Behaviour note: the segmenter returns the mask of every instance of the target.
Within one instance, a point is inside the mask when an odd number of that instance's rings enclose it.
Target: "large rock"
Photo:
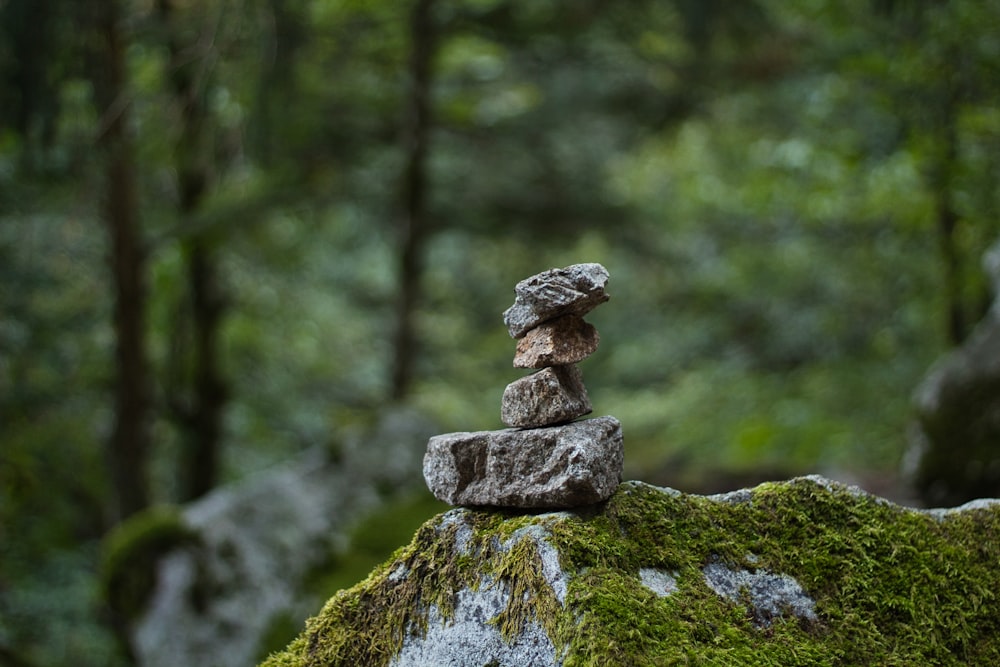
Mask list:
[[[585,359],[598,349],[600,338],[597,329],[576,315],[566,315],[545,323],[529,331],[517,343],[513,365],[517,368],[541,368],[552,366],[575,364]]]
[[[181,521],[198,538],[161,557],[155,569],[155,580],[147,605],[131,629],[131,642],[137,664],[143,667],[175,667],[179,665],[212,665],[216,667],[244,667],[259,660],[270,629],[307,617],[315,607],[316,572],[329,565],[332,556],[344,547],[349,529],[383,503],[386,489],[417,490],[420,480],[416,474],[422,445],[438,427],[416,411],[402,409],[386,412],[369,431],[342,434],[340,454],[334,458],[320,448],[234,485],[224,486],[182,509]]]
[[[518,507],[523,508],[558,508],[594,504],[609,497],[620,482],[623,465],[623,442],[620,422],[608,416],[540,429],[508,429],[495,431],[461,432],[434,436],[429,440],[423,466],[424,476],[429,488],[438,499],[453,505]]]
[[[707,498],[633,482],[622,484],[607,504],[582,510],[540,514],[455,509],[427,522],[410,543],[362,583],[333,597],[291,645],[265,662],[266,667],[423,667],[663,665],[1000,665],[1000,501],[983,501],[954,510],[914,511],[817,476]]]
[[[963,344],[946,355],[931,368],[915,393],[917,419],[911,434],[911,447],[907,454],[905,470],[922,499],[929,504],[955,504],[976,497],[1000,495],[1000,350],[1000,299],[996,299],[989,312]],[[992,280],[995,294],[1000,295],[1000,242],[985,257],[984,264]]]
[[[542,427],[565,422],[590,413],[593,408],[583,382],[582,375],[577,367],[572,365],[546,368],[510,383],[505,389],[501,403],[501,421],[509,427]]]
[[[609,276],[608,271],[599,263],[583,263],[560,269],[552,269],[535,275],[518,282],[515,287],[515,303],[503,313],[503,317],[512,338],[520,338],[538,325],[562,315],[573,314],[581,317],[598,305],[610,299],[605,289]]]

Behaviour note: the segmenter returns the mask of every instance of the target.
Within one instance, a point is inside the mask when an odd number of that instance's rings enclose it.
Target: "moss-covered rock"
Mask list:
[[[905,508],[823,478],[808,477],[719,496],[693,496],[636,482],[624,483],[608,502],[587,510],[539,514],[456,509],[427,522],[409,544],[357,586],[336,594],[285,651],[270,656],[264,667],[419,665],[553,665],[574,666],[702,664],[707,665],[1000,665],[1000,502],[984,501],[954,510],[919,511]]]
[[[102,546],[101,578],[102,586],[108,604],[123,621],[130,622],[141,613],[154,589],[156,580],[156,567],[159,560],[172,550],[197,541],[197,532],[185,523],[180,510],[173,506],[156,506],[131,517],[117,526],[105,539]]]
[[[233,484],[227,485],[177,510],[173,521],[197,535],[197,542],[165,544],[142,581],[142,596],[131,595],[126,641],[137,662],[145,667],[175,667],[179,665],[210,665],[214,667],[246,667],[289,642],[306,617],[341,584],[330,571],[367,573],[376,561],[359,552],[371,539],[361,534],[380,507],[411,497],[422,482],[417,473],[424,443],[439,428],[416,410],[402,407],[387,410],[354,427],[336,432],[340,443],[336,457],[317,448]],[[420,520],[396,512],[393,529],[408,524],[407,535]],[[419,510],[425,518],[435,511],[426,502]],[[393,545],[405,540],[398,532]]]

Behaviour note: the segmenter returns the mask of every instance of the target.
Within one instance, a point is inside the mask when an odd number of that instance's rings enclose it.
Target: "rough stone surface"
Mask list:
[[[608,271],[601,265],[594,262],[574,265],[561,269],[552,269],[535,275],[521,281],[515,286],[516,299],[513,305],[504,312],[504,321],[512,338],[521,338],[530,330],[545,322],[565,314],[574,314],[581,317],[598,305],[608,300],[605,289],[609,276]]]
[[[660,597],[666,597],[678,591],[678,587],[675,575],[659,569],[653,568],[641,568],[639,572],[641,584],[650,590]]]
[[[541,368],[552,366],[575,364],[585,359],[597,350],[600,338],[597,329],[576,315],[565,315],[528,331],[517,343],[513,366],[519,368]]]
[[[737,603],[747,600],[748,612],[756,626],[760,628],[770,627],[775,621],[787,613],[806,621],[816,621],[815,601],[806,594],[799,583],[787,574],[774,574],[765,570],[755,571],[742,568],[732,568],[723,563],[716,562],[704,566],[703,572],[707,585],[718,595]]]
[[[510,383],[504,391],[501,407],[501,419],[506,426],[526,428],[542,427],[565,422],[590,413],[592,408],[580,371],[574,366],[558,366],[544,369]]]
[[[534,508],[560,508],[594,504],[609,497],[620,482],[623,464],[623,443],[620,423],[612,417],[606,416],[543,429],[508,429],[496,431],[463,432],[440,435],[430,438],[424,460],[423,473],[428,486],[437,498],[453,505]]]
[[[1000,665],[1000,501],[982,501],[945,512],[908,509],[823,478],[812,477],[767,484],[724,496],[696,496],[633,482],[622,483],[605,505],[546,514],[454,509],[428,522],[411,542],[358,586],[333,597],[286,650],[271,657],[265,667],[452,665],[456,666],[659,665]]]
[[[436,605],[431,605],[427,614],[427,634],[412,632],[404,641],[399,654],[390,662],[390,667],[458,667],[492,665],[508,667],[531,667],[561,664],[552,641],[537,620],[529,619],[512,642],[504,637],[495,623],[488,622],[498,618],[510,604],[511,592],[509,582],[499,581],[493,577],[483,576],[475,589],[466,588],[457,592],[453,616],[447,618]],[[517,531],[502,543],[500,551],[507,553],[523,540],[529,540],[540,558],[540,574],[560,604],[565,604],[566,576],[559,565],[558,554],[548,541],[549,533],[542,526],[533,525]],[[466,546],[472,530],[463,513],[452,512],[447,523],[457,525],[456,538],[461,537]],[[456,549],[465,555],[469,554],[456,539]]]
[[[427,612],[428,629],[426,635],[408,638],[400,652],[390,663],[390,667],[476,667],[493,664],[508,667],[528,667],[557,664],[554,645],[539,623],[529,621],[513,642],[508,643],[495,625],[487,624],[483,620],[496,618],[509,604],[510,592],[508,587],[498,586],[491,579],[484,579],[476,590],[465,589],[458,592],[453,616],[447,619],[436,605],[432,605]]]

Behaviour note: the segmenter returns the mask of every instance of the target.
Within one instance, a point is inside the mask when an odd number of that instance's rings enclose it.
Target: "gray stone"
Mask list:
[[[596,263],[575,264],[562,269],[552,269],[535,275],[521,281],[515,286],[516,299],[513,305],[503,313],[504,322],[513,338],[521,338],[530,330],[545,322],[566,314],[584,315],[598,305],[610,299],[605,289],[609,276],[608,271],[601,265]]]
[[[517,343],[513,366],[519,368],[542,368],[552,366],[575,364],[585,359],[598,349],[600,338],[596,328],[576,315],[565,315],[540,325],[529,331]]]
[[[676,578],[676,573],[672,573],[656,568],[641,568],[639,572],[642,585],[653,592],[659,597],[666,597],[678,591],[678,586]]]
[[[593,504],[607,499],[621,481],[623,462],[623,441],[620,423],[614,417],[606,416],[549,428],[450,433],[430,438],[424,460],[423,471],[428,487],[437,498],[453,505],[535,508],[565,508]]]
[[[501,419],[506,426],[526,428],[542,427],[565,422],[590,413],[592,406],[582,380],[582,375],[577,367],[571,365],[546,368],[511,383],[506,387],[502,398]]]
[[[445,617],[435,604],[427,610],[426,634],[411,633],[407,635],[399,654],[390,662],[390,667],[466,667],[492,665],[515,667],[553,666],[558,664],[554,645],[540,624],[535,621],[527,622],[521,632],[510,642],[505,639],[496,625],[487,622],[498,617],[509,606],[510,588],[485,578],[476,590],[464,589],[457,592],[453,616]]]
[[[770,627],[775,620],[789,613],[805,621],[816,621],[815,602],[804,591],[798,582],[787,574],[774,574],[764,570],[755,571],[739,568],[731,568],[719,562],[707,564],[702,570],[706,583],[713,592],[734,602],[747,601],[749,612],[754,624],[760,628]]]
[[[526,621],[520,632],[512,638],[505,638],[496,622],[511,603],[510,582],[484,575],[475,589],[465,588],[457,592],[453,613],[447,618],[435,604],[427,610],[425,633],[415,623],[405,635],[399,654],[390,663],[390,667],[458,667],[492,665],[502,665],[506,667],[553,667],[562,664],[553,643],[536,619]],[[541,574],[561,606],[565,604],[568,574],[560,568],[558,551],[549,543],[550,532],[540,525],[531,525],[515,532],[501,544],[500,550],[506,554],[523,540],[530,540],[539,557]],[[462,532],[471,534],[472,527],[462,514],[453,514],[449,523],[458,523]],[[456,539],[456,551],[463,552]]]

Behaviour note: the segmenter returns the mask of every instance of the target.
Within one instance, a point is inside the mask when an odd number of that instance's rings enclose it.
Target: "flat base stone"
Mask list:
[[[621,426],[615,417],[606,416],[547,428],[449,433],[430,438],[423,466],[425,480],[435,497],[452,505],[533,508],[568,508],[598,503],[610,497],[621,481],[623,465],[623,440]]]

